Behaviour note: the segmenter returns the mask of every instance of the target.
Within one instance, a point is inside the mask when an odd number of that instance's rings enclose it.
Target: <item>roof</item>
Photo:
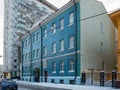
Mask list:
[[[120,9],[117,9],[115,10],[108,15],[111,17],[111,18],[115,26],[118,28],[118,20],[120,17]]]
[[[42,3],[52,9],[52,10],[57,11],[59,9],[52,4],[45,0],[36,0],[41,3]]]

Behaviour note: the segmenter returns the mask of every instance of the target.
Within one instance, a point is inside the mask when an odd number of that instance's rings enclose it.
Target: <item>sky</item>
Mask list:
[[[1,64],[3,64],[3,26],[4,12],[4,0],[0,0],[0,56],[2,55],[2,57],[0,57],[0,63]],[[108,12],[109,12],[116,9],[116,8],[120,8],[119,4],[120,6],[120,0],[97,0],[102,2],[103,2],[103,3],[105,6]],[[46,0],[51,3],[57,7],[59,8],[71,0]]]

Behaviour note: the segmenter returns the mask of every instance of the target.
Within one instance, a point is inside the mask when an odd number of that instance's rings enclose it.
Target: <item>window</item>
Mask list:
[[[72,60],[70,60],[70,65],[69,69],[70,71],[74,71],[74,61]]]
[[[60,71],[64,72],[64,62],[62,60],[60,63]]]
[[[39,54],[39,49],[37,49],[37,53],[36,55],[38,58]]]
[[[30,45],[31,39],[32,38],[29,38],[28,45]]]
[[[54,83],[54,79],[51,79],[51,83]]]
[[[70,84],[74,84],[74,80],[70,80],[69,83]]]
[[[33,59],[35,56],[35,49],[33,52]]]
[[[29,51],[28,56],[29,58],[27,59],[30,59],[31,55]]]
[[[27,47],[29,44],[29,38],[27,41]]]
[[[53,43],[52,46],[52,52],[55,53],[56,53],[56,43]]]
[[[43,68],[47,68],[47,60],[43,60]]]
[[[74,13],[72,11],[69,15],[69,25],[72,25],[74,22]]]
[[[15,62],[17,62],[16,58],[14,61]]]
[[[64,80],[60,80],[60,84],[64,84]]]
[[[104,51],[104,45],[102,41],[101,44],[101,50]]]
[[[40,36],[40,35],[39,31],[37,34],[37,38],[35,39],[39,40]]]
[[[29,59],[29,53],[27,53],[27,59]]]
[[[54,23],[51,28],[52,34],[55,34],[56,32],[56,23]]]
[[[74,36],[71,36],[69,39],[69,49],[73,49],[74,47]]]
[[[25,61],[27,58],[27,54],[25,54]]]
[[[47,48],[48,47],[44,46],[43,51],[43,55],[46,56],[47,54]]]
[[[25,59],[25,55],[23,55],[23,62]]]
[[[36,38],[35,34],[34,36],[33,34],[33,42],[35,42]]]
[[[25,42],[23,40],[23,49],[25,46]]]
[[[47,29],[44,29],[43,36],[43,38],[46,38],[47,36]]]
[[[60,51],[64,51],[64,40],[60,40]]]
[[[17,68],[16,64],[15,66],[14,64],[14,68]]]
[[[60,21],[60,30],[63,30],[64,28],[64,19],[63,17]]]
[[[54,61],[52,64],[53,69],[53,73],[56,72],[56,63]]]
[[[26,45],[27,47],[27,39],[25,43]]]

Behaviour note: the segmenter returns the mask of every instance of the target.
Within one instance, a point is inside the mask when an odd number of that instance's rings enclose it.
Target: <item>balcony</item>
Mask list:
[[[16,32],[17,35],[19,36],[23,36],[25,33],[25,31],[18,29]]]
[[[22,1],[18,1],[18,5],[19,4],[26,6],[26,3]]]
[[[22,17],[17,19],[19,23],[20,22],[26,23],[26,22]]]
[[[18,40],[14,42],[13,46],[21,47],[20,46],[20,41]]]
[[[30,29],[28,28],[23,24],[19,23],[18,23],[17,26],[17,28],[26,32]]]

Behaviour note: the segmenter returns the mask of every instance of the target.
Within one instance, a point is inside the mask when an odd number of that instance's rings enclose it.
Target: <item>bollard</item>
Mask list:
[[[86,81],[86,73],[84,72],[82,72],[81,84],[84,85],[85,85]]]
[[[100,86],[104,86],[104,71],[101,71],[100,74]]]

